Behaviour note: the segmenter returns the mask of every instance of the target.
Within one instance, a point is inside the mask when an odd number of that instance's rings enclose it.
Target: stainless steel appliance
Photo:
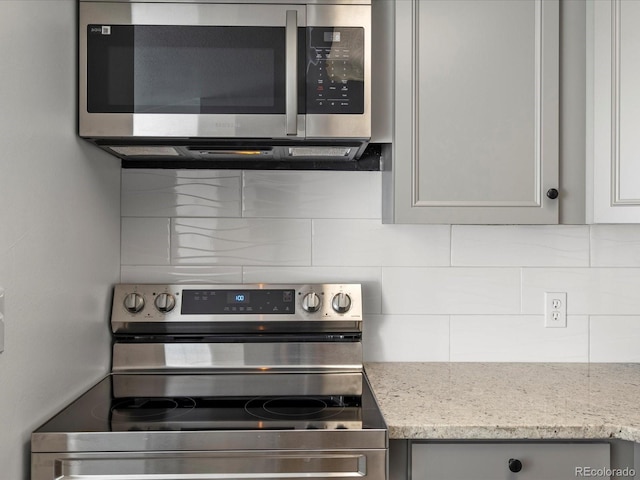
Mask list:
[[[387,473],[387,430],[368,383],[362,364],[362,301],[360,284],[286,285],[255,284],[251,285],[119,285],[115,287],[111,323],[114,341],[112,373],[32,434],[32,480],[75,479],[143,480],[294,479],[323,478],[342,479],[361,477],[371,480],[385,480]]]
[[[371,0],[256,1],[231,3],[221,0],[174,1],[114,0],[79,0],[79,135],[128,162],[151,160],[180,163],[228,160],[280,164],[303,160],[349,162],[360,158],[371,136]]]

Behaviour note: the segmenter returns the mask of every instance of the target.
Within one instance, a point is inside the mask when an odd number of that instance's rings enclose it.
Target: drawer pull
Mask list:
[[[508,460],[508,466],[510,471],[516,473],[521,471],[522,469],[522,464],[520,460],[512,458]]]

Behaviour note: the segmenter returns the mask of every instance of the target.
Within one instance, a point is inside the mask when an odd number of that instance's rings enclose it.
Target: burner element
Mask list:
[[[264,402],[263,409],[270,414],[278,416],[302,416],[306,418],[310,417],[312,418],[316,415],[320,414],[323,410],[327,408],[327,404],[323,400],[312,398],[308,398],[301,399],[293,397],[285,397],[281,398],[278,398]]]
[[[330,418],[339,414],[344,410],[344,405],[339,402],[317,398],[309,397],[258,397],[248,401],[245,406],[245,411],[251,415],[261,419],[272,420],[291,418],[302,420],[320,420]]]
[[[195,400],[188,397],[180,397],[178,398],[137,398],[125,399],[115,402],[111,405],[103,404],[96,405],[92,410],[92,415],[96,418],[102,420],[108,420],[112,423],[139,421],[147,421],[151,422],[172,419],[186,414],[196,406]]]

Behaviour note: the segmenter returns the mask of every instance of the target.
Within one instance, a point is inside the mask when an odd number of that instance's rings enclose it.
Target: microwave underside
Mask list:
[[[174,168],[195,169],[199,168],[273,170],[277,169],[314,170],[380,171],[381,167],[381,145],[352,140],[340,141],[291,142],[270,140],[267,142],[254,139],[215,140],[207,139],[177,139],[157,139],[116,140],[110,139],[87,139],[105,151],[120,158],[123,168]]]

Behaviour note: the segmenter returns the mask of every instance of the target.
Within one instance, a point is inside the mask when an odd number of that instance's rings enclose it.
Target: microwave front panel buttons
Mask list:
[[[307,27],[308,50],[307,63],[307,113],[316,114],[336,113],[341,114],[362,114],[364,110],[364,30],[359,27],[331,28],[324,27]]]

